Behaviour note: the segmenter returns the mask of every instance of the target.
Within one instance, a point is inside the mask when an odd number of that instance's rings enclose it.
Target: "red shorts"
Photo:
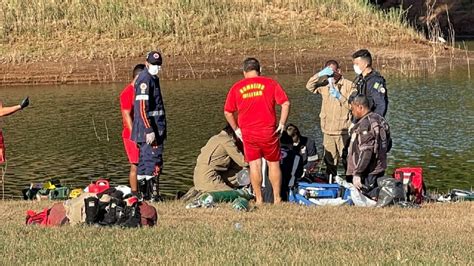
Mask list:
[[[246,162],[254,161],[263,157],[268,161],[273,162],[280,160],[280,146],[279,139],[276,137],[271,140],[271,141],[263,143],[247,141],[244,141],[244,155]]]
[[[138,164],[139,158],[139,149],[136,143],[131,140],[127,138],[122,138],[124,143],[125,150],[129,161],[132,164]]]

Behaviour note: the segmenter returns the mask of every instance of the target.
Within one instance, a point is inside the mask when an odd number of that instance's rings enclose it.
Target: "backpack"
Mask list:
[[[381,154],[386,154],[391,150],[392,146],[392,140],[390,131],[390,127],[388,123],[385,118],[375,113],[373,113],[367,117],[369,120],[371,128],[374,130],[375,136],[377,140],[374,146],[374,152],[377,157]]]
[[[36,213],[36,212],[32,210],[28,210],[27,213],[26,221],[26,225],[32,225],[37,224],[42,225],[46,225],[48,220],[49,209],[47,208],[46,207],[43,211]]]

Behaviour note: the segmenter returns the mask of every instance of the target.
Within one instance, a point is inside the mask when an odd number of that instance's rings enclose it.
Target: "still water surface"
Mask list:
[[[6,178],[6,194],[19,196],[21,190],[31,182],[41,182],[51,178],[60,178],[64,183],[76,186],[85,186],[93,179],[101,177],[110,178],[113,184],[127,184],[128,162],[124,153],[121,137],[121,119],[118,96],[125,84],[102,85],[34,86],[0,88],[0,98],[8,105],[18,104],[23,96],[30,95],[31,106],[19,113],[4,119],[2,125],[7,145],[8,167]],[[418,165],[424,167],[428,188],[445,191],[451,188],[471,188],[474,184],[474,150],[472,137],[474,132],[474,80],[467,78],[467,67],[460,67],[453,72],[414,78],[387,76],[390,102],[388,116],[392,129],[394,144],[389,160],[390,170],[396,167]],[[241,77],[237,76],[213,80],[173,81],[162,82],[169,129],[168,140],[165,147],[165,168],[162,177],[162,191],[170,196],[177,191],[186,191],[192,184],[192,172],[200,149],[212,135],[217,133],[224,126],[223,105],[227,91],[231,85]],[[319,124],[320,97],[307,92],[304,87],[308,75],[296,76],[280,76],[274,77],[282,83],[292,102],[292,108],[289,121],[298,125],[303,133],[316,139],[321,154],[322,140]],[[352,79],[354,74],[348,73],[348,78]]]

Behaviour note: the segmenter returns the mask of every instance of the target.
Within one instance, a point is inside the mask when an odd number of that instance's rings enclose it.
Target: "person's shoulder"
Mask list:
[[[121,92],[120,94],[120,98],[123,99],[132,97],[132,96],[134,93],[134,84],[132,83],[128,83]]]
[[[148,73],[149,72],[144,70],[140,72],[136,80],[136,84],[145,83],[147,83],[151,81],[152,80],[152,76]]]

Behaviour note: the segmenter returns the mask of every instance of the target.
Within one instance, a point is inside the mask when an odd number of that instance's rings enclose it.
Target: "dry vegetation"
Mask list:
[[[40,0],[36,1],[18,0],[0,0],[2,12],[0,39],[1,62],[53,61],[69,59],[102,59],[112,57],[131,58],[143,55],[145,51],[159,47],[168,54],[194,54],[219,53],[228,49],[235,50],[263,48],[333,48],[335,40],[351,38],[347,41],[378,45],[389,45],[395,42],[413,41],[423,39],[405,23],[403,11],[393,10],[387,13],[375,9],[364,0],[301,0],[297,1],[285,0],[270,1],[262,0],[162,0],[158,1],[144,0]],[[360,23],[368,20],[368,25]]]
[[[474,241],[472,237],[474,228],[473,203],[441,204],[426,205],[419,209],[401,209],[397,208],[367,209],[353,207],[325,208],[311,208],[287,204],[280,206],[264,206],[250,213],[236,213],[227,204],[215,209],[202,209],[186,210],[182,202],[170,202],[156,205],[160,215],[159,225],[154,228],[131,229],[80,227],[43,228],[23,225],[26,209],[39,209],[52,204],[48,202],[34,203],[13,201],[0,203],[0,249],[3,255],[0,260],[1,265],[22,264],[106,264],[111,265],[160,263],[165,264],[327,264],[451,264],[468,265],[474,262],[472,248]]]

